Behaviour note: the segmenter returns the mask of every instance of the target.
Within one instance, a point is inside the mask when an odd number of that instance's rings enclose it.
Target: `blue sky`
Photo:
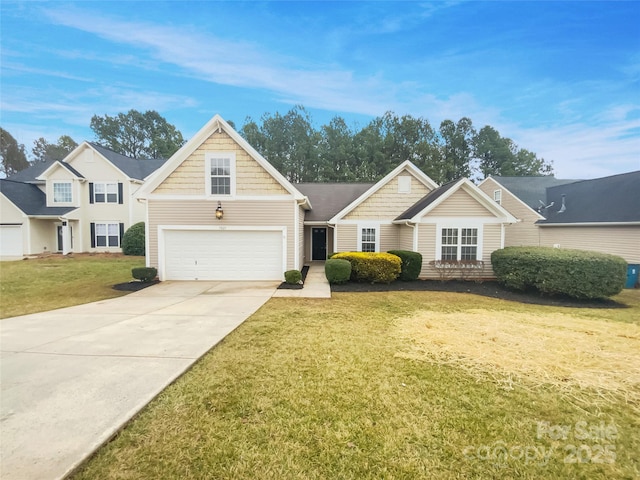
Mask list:
[[[155,109],[189,138],[217,112],[240,127],[248,115],[257,120],[265,113],[286,113],[293,105],[303,104],[311,113],[318,127],[337,115],[360,127],[387,111],[424,117],[437,129],[441,121],[469,116],[477,128],[490,124],[522,146],[553,162],[557,178],[591,178],[640,169],[640,2],[475,2],[156,2],[17,2],[1,1],[1,47],[0,124],[30,151],[34,139],[42,136],[54,143],[61,134],[71,135],[77,142],[96,139],[89,127],[91,116],[146,109]]]

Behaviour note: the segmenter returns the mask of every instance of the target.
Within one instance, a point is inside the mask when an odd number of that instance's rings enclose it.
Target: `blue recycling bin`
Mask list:
[[[627,279],[625,287],[629,289],[634,288],[637,283],[639,279],[640,265],[638,264],[629,264],[627,271]]]

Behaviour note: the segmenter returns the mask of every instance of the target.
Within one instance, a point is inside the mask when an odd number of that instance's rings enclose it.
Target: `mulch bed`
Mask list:
[[[530,304],[580,308],[627,308],[627,305],[608,299],[601,299],[581,300],[566,296],[550,296],[541,294],[536,291],[521,292],[508,290],[496,281],[486,281],[480,282],[452,280],[447,281],[429,280],[418,280],[409,282],[403,282],[397,281],[390,284],[349,283],[331,286],[332,292],[376,292],[399,291],[436,291],[462,293],[467,293]]]
[[[132,281],[130,282],[113,285],[112,288],[119,291],[135,292],[159,283],[159,280],[155,280],[151,282]]]
[[[291,290],[298,289],[302,289],[304,288],[304,284],[309,268],[309,266],[303,266],[302,270],[301,271],[302,279],[301,277],[302,284],[289,284],[285,282],[282,282],[278,287],[278,289],[287,289]]]

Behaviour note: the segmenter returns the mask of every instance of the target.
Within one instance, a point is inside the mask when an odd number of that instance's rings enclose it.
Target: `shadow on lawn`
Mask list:
[[[351,282],[344,284],[331,286],[332,292],[375,292],[398,291],[436,291],[460,293],[467,293],[530,304],[534,304],[578,308],[628,308],[628,306],[610,299],[588,299],[582,300],[567,296],[559,295],[551,296],[542,294],[535,290],[522,292],[508,290],[496,281],[486,281],[480,282],[452,280],[447,281],[429,280],[418,280],[407,282],[396,281],[389,284],[376,284]]]

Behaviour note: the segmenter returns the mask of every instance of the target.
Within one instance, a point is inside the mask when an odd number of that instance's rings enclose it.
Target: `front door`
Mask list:
[[[61,226],[57,226],[57,248],[58,252],[62,252],[63,250],[63,227]]]
[[[326,239],[327,232],[327,228],[312,228],[312,260],[326,260],[327,253],[326,249],[327,237]]]

